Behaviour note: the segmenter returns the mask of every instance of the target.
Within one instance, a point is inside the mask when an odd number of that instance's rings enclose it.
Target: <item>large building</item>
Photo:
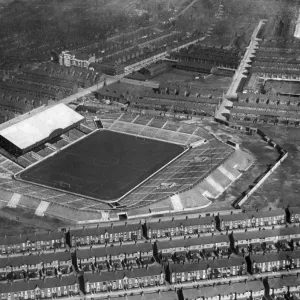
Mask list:
[[[74,52],[66,51],[62,51],[62,52],[59,56],[59,64],[62,65],[69,67],[71,66],[75,66],[84,68],[88,68],[89,65],[93,62],[95,62],[95,55],[90,55],[86,53]]]
[[[39,146],[47,140],[64,133],[84,120],[84,117],[83,117],[62,103],[48,108],[38,109],[19,118],[12,120],[12,122],[7,122],[0,127],[0,145],[6,150],[13,154],[19,155]]]

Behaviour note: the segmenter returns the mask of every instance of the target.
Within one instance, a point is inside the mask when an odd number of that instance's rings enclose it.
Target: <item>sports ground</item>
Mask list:
[[[151,139],[139,138],[135,136],[104,130],[100,130],[95,132],[83,139],[22,172],[17,176],[22,180],[73,193],[102,200],[110,201],[117,200],[140,183],[180,154],[184,151],[184,147],[169,143]]]

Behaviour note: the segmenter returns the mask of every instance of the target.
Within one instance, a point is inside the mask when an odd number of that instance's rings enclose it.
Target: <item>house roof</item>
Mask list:
[[[184,299],[188,299],[188,300],[197,298],[198,297],[212,297],[220,295],[228,295],[233,293],[242,294],[248,291],[256,291],[263,290],[264,286],[262,282],[258,280],[254,280],[254,281],[243,282],[239,283],[225,284],[220,284],[213,286],[202,287],[199,289],[191,288],[193,289],[183,289],[183,293]]]
[[[28,114],[28,118],[21,121],[11,126],[5,128],[1,130],[2,126],[0,128],[0,136],[1,136],[16,146],[21,149],[25,149],[49,137],[55,130],[68,128],[72,125],[82,121],[84,117],[74,111],[64,104],[61,103],[50,107],[36,114],[32,115]]]
[[[171,248],[184,247],[189,247],[195,245],[202,245],[216,243],[229,242],[229,238],[228,235],[216,235],[212,236],[201,236],[201,238],[197,238],[179,239],[175,239],[167,241],[160,241],[156,242],[158,249],[159,250]]]
[[[188,272],[200,270],[205,270],[209,267],[213,269],[217,268],[221,268],[235,266],[241,266],[245,264],[245,260],[242,258],[232,258],[228,259],[220,259],[204,261],[200,261],[199,263],[187,264],[176,264],[170,265],[170,271],[173,272]]]
[[[290,213],[299,214],[300,212],[300,207],[289,207],[288,209]]]
[[[300,234],[300,232],[299,227],[288,227],[286,228],[276,228],[268,230],[264,230],[256,231],[258,230],[253,231],[241,232],[234,233],[233,236],[235,240],[259,239],[260,238],[271,237],[284,236],[289,235]]]
[[[247,211],[243,213],[237,214],[232,214],[224,215],[220,216],[220,220],[227,221],[245,220],[253,217],[257,218],[266,217],[271,217],[281,215],[285,215],[285,210],[283,209],[278,208],[278,209],[265,210],[251,211]],[[248,110],[248,114],[250,114],[253,112],[249,111]],[[256,111],[252,113],[256,115]]]
[[[186,226],[201,225],[210,224],[214,221],[214,217],[210,216],[208,217],[195,218],[181,219],[176,219],[168,221],[164,221],[158,222],[150,221],[146,223],[147,228],[152,230],[159,229],[174,228],[182,226]]]
[[[79,249],[76,254],[79,259],[87,258],[92,257],[104,257],[107,255],[113,255],[111,256],[118,255],[124,253],[128,254],[132,253],[141,252],[147,252],[152,251],[152,247],[151,243],[139,243],[138,246],[136,244],[132,244],[130,245],[126,244],[121,246],[105,247],[89,249]]]
[[[14,245],[27,242],[28,241],[34,242],[39,241],[48,241],[60,239],[65,237],[65,233],[61,231],[57,231],[51,232],[50,230],[48,233],[44,234],[25,234],[21,235],[9,236],[0,237],[0,245]]]
[[[300,286],[300,277],[296,276],[290,276],[286,277],[283,277],[268,279],[268,283],[270,288],[280,288],[284,286]]]
[[[26,282],[25,281],[19,282],[15,282],[12,284],[0,284],[0,294],[3,293],[13,293],[22,291],[26,291],[33,290],[38,287],[38,288],[42,289],[47,288],[58,287],[67,286],[71,285],[78,284],[78,278],[73,275],[72,275],[60,278],[48,278],[45,280],[30,280]]]
[[[163,267],[150,267],[146,268],[141,268],[129,270],[116,271],[112,272],[103,272],[99,274],[97,273],[89,273],[85,274],[85,279],[86,283],[87,281],[91,283],[96,282],[101,282],[106,281],[123,279],[124,277],[131,278],[135,278],[151,276],[159,275],[164,272],[164,271]]]
[[[69,252],[58,252],[54,253],[50,253],[38,255],[32,255],[16,256],[5,258],[0,258],[0,268],[4,268],[8,266],[14,266],[31,265],[35,265],[41,263],[50,263],[54,261],[67,261],[71,260],[71,253]]]
[[[141,224],[128,224],[126,225],[116,225],[104,227],[99,227],[80,229],[73,229],[70,231],[72,235],[78,237],[93,236],[103,234],[106,232],[111,233],[119,233],[137,231],[141,228]]]
[[[142,292],[138,294],[133,294],[132,292],[128,293],[124,292],[124,294],[114,297],[113,297],[109,295],[102,298],[101,296],[101,299],[106,300],[118,300],[116,299],[123,300],[178,300],[177,292],[172,290],[168,291],[150,291]]]
[[[296,251],[283,251],[278,253],[274,253],[262,255],[251,255],[250,258],[252,262],[260,263],[264,262],[268,262],[275,261],[284,260],[288,258],[295,258],[300,257],[300,250]]]
[[[196,68],[209,70],[210,71],[214,65],[209,63],[201,63],[189,61],[180,61],[178,62],[177,62],[176,66],[184,66]]]

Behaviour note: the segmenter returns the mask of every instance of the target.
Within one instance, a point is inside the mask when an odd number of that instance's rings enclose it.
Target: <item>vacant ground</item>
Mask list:
[[[286,94],[295,94],[299,95],[300,93],[300,83],[298,82],[279,81],[273,80],[268,80],[264,86],[266,93],[273,94],[279,93]]]
[[[184,148],[178,145],[172,144],[150,139],[138,139],[134,136],[105,130],[106,131],[97,131],[88,137],[76,143],[55,155],[24,171],[20,176],[23,180],[29,181],[82,195],[104,200],[111,200],[118,199],[182,152]]]
[[[0,236],[11,235],[16,235],[22,233],[22,234],[41,233],[49,231],[55,231],[62,227],[68,227],[69,224],[57,219],[48,217],[47,216],[43,217],[36,216],[33,212],[19,207],[13,209],[6,207],[1,207],[0,212]]]
[[[289,153],[287,158],[279,168],[268,179],[258,191],[250,199],[246,207],[259,208],[271,206],[274,207],[286,207],[287,205],[294,206],[300,206],[299,198],[300,186],[300,134],[300,130],[296,128],[292,128],[268,126],[259,126],[266,134],[272,138]]]
[[[226,91],[231,82],[231,78],[227,77],[219,76],[208,74],[202,74],[205,79],[199,79],[195,80],[194,77],[200,73],[186,71],[182,70],[173,69],[169,71],[152,78],[153,81],[158,82],[164,86],[168,84],[178,85],[180,87],[185,87],[191,90],[193,95],[194,93],[199,92],[203,89],[207,90],[208,89],[222,90]]]

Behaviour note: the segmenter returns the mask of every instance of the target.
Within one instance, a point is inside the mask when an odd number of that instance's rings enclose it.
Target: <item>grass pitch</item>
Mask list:
[[[104,130],[96,132],[61,151],[55,155],[44,160],[19,174],[19,177],[23,180],[69,192],[98,199],[110,201],[116,200],[132,189],[140,183],[184,151],[182,146],[150,139],[140,138],[130,135]]]

